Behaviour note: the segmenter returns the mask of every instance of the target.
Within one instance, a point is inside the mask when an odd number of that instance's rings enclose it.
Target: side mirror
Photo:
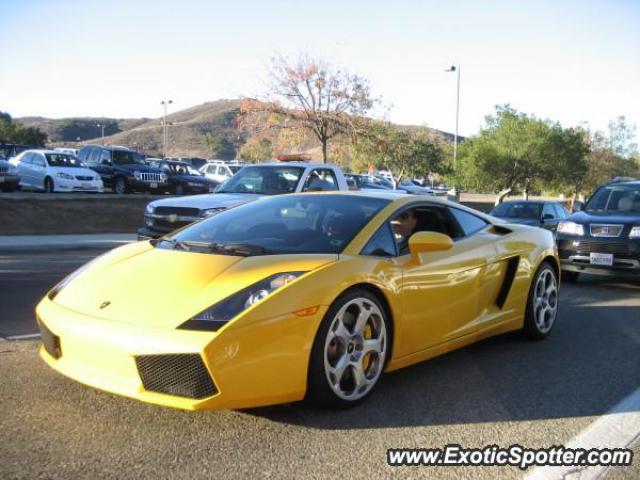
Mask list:
[[[412,259],[415,264],[420,264],[420,254],[422,253],[448,250],[453,247],[453,242],[452,238],[444,234],[436,232],[429,232],[424,231],[414,233],[409,239],[409,249],[411,253]]]
[[[545,220],[552,220],[554,218],[552,214],[551,214],[548,213],[543,215],[542,219],[543,223]]]

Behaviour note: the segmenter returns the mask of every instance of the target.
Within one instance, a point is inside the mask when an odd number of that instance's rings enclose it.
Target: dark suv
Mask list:
[[[86,145],[78,153],[79,159],[89,167],[99,173],[105,186],[111,188],[117,195],[133,191],[164,193],[169,187],[167,175],[157,168],[146,165],[144,161],[144,156],[137,152],[124,147],[92,145]]]
[[[633,274],[640,276],[640,180],[612,182],[598,188],[581,211],[573,214],[559,224],[557,231],[557,241],[563,277],[568,280],[575,280],[581,272],[608,275]]]

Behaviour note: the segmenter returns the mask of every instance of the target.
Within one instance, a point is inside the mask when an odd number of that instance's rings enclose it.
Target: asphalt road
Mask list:
[[[524,473],[512,467],[387,467],[385,450],[396,447],[440,447],[453,442],[472,448],[492,444],[507,446],[517,443],[531,448],[565,443],[640,386],[640,282],[609,281],[587,277],[575,285],[563,285],[558,321],[552,335],[543,342],[529,342],[517,334],[503,335],[386,376],[375,394],[365,404],[347,411],[328,411],[301,404],[237,411],[184,412],[140,403],[82,386],[54,373],[37,356],[37,341],[0,341],[0,478],[329,478],[416,478],[520,478]],[[34,332],[32,309],[42,294],[61,277],[97,253],[67,252],[63,254],[0,255],[0,332],[4,335]],[[607,478],[640,478],[640,454],[638,446],[633,467],[611,469]]]

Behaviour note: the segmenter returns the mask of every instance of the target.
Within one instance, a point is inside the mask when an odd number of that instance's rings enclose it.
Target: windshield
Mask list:
[[[73,167],[78,168],[83,166],[79,159],[74,156],[68,154],[60,153],[53,154],[52,152],[45,154],[47,161],[48,165],[52,167]]]
[[[112,150],[112,160],[114,164],[145,164],[145,163],[141,156],[136,152],[124,150]]]
[[[621,214],[640,214],[640,185],[609,185],[611,186],[602,187],[593,195],[585,207],[585,211],[590,212],[607,212]]]
[[[383,199],[338,195],[318,195],[300,194],[261,199],[226,211],[188,227],[168,239],[156,243],[158,248],[206,251],[217,253],[248,255],[320,253],[340,253],[373,216],[388,204],[389,200]]]
[[[510,202],[508,203],[503,203],[492,210],[491,214],[498,217],[507,218],[516,218],[539,219],[541,218],[541,204],[522,202]]]
[[[202,176],[203,174],[194,168],[190,165],[185,163],[169,163],[161,165],[163,170],[168,170],[171,174],[181,175]]]
[[[227,180],[218,192],[221,193],[248,193],[270,195],[284,194],[294,192],[304,168],[281,166],[283,167],[249,166],[242,169],[232,177]]]

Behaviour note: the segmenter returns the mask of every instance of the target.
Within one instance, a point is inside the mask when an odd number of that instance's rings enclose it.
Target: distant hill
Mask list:
[[[171,113],[167,117],[167,147],[166,156],[179,157],[212,157],[204,137],[209,133],[215,133],[224,140],[224,149],[217,157],[225,159],[235,158],[237,151],[252,136],[238,126],[238,117],[242,100],[238,99],[212,101]],[[124,145],[154,156],[162,153],[162,118],[117,119],[94,117],[79,117],[59,119],[49,119],[41,117],[22,117],[15,120],[27,126],[37,127],[47,133],[50,143],[54,146],[102,143],[100,125],[105,125],[105,144]],[[321,158],[320,147],[316,140],[308,135],[299,135],[292,141],[290,132],[279,133],[272,131],[263,133],[273,143],[275,153],[305,152],[315,159]],[[445,132],[420,126],[402,126],[411,129],[426,129],[435,137],[447,143],[453,143],[453,135]],[[340,141],[336,141],[336,153],[340,152]]]

